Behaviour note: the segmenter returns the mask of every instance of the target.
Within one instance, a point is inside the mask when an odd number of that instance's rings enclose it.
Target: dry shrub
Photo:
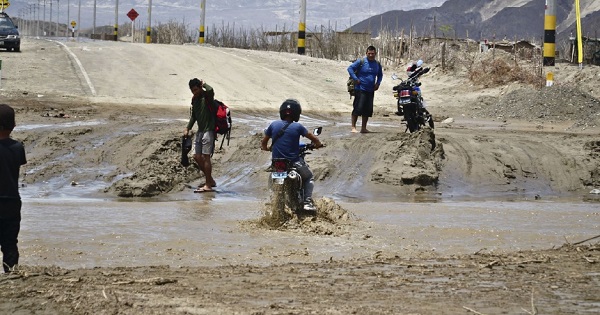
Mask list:
[[[166,23],[159,23],[158,26],[154,27],[152,33],[152,37],[153,42],[167,44],[174,44],[179,45],[193,41],[189,30],[189,26],[185,24],[185,21],[181,23],[171,20]]]
[[[534,54],[526,55],[506,52],[496,49],[491,49],[485,52],[479,52],[479,43],[469,40],[459,40],[416,38],[404,31],[396,32],[381,30],[379,38],[371,38],[362,34],[350,34],[338,31],[336,26],[328,26],[314,27],[311,34],[311,39],[307,41],[307,55],[314,57],[353,61],[362,55],[369,44],[379,48],[378,57],[386,70],[400,68],[419,59],[430,65],[439,63],[444,71],[454,71],[459,74],[466,70],[468,77],[473,83],[488,87],[503,85],[512,82],[519,82],[543,87],[545,80],[541,74],[541,56]],[[206,30],[206,43],[221,47],[286,52],[296,52],[295,28],[283,27],[276,27],[275,31],[269,32],[263,28],[248,30],[242,27],[236,27],[235,22],[231,24],[223,22],[220,27],[214,25]],[[197,30],[191,30],[185,22],[180,23],[172,20],[167,23],[158,25],[152,29],[152,42],[168,44],[181,44],[194,42],[197,35]],[[144,42],[145,32],[141,24],[140,30],[136,32],[136,41]],[[122,25],[121,31],[131,30],[131,26]]]
[[[543,85],[543,79],[540,75],[537,69],[529,69],[513,60],[507,60],[507,58],[497,57],[499,58],[482,58],[473,62],[473,64],[467,68],[468,78],[473,83],[487,87],[493,87],[507,84],[513,82],[518,82],[538,86]]]

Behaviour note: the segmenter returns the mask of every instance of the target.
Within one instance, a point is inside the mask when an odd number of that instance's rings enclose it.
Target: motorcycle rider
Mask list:
[[[324,146],[317,137],[311,132],[306,129],[302,124],[298,123],[302,111],[300,103],[294,99],[286,99],[281,105],[279,111],[281,120],[273,121],[264,132],[265,135],[261,142],[261,150],[272,152],[272,158],[284,158],[291,161],[297,169],[302,179],[304,192],[304,211],[316,211],[312,198],[312,194],[314,187],[313,174],[304,160],[299,154],[299,147],[300,135],[311,140],[317,149]],[[267,147],[268,141],[273,138],[271,147]]]

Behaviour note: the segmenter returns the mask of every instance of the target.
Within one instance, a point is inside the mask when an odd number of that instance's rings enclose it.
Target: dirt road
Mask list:
[[[98,198],[163,197],[180,193],[202,181],[195,166],[184,168],[179,165],[179,137],[189,113],[189,78],[204,78],[234,111],[234,132],[230,146],[215,154],[215,170],[221,188],[257,199],[267,194],[263,170],[269,155],[258,148],[263,127],[278,116],[275,110],[284,98],[295,97],[303,104],[303,123],[310,127],[324,125],[327,148],[309,157],[320,196],[358,202],[366,209],[381,201],[442,202],[447,199],[482,200],[527,200],[551,203],[558,198],[582,199],[590,208],[582,219],[600,228],[600,205],[590,190],[600,187],[599,85],[593,68],[571,75],[567,66],[558,67],[557,93],[542,97],[535,89],[512,85],[486,89],[471,84],[458,73],[446,73],[434,65],[430,75],[422,79],[430,110],[436,118],[436,129],[408,135],[395,112],[390,73],[402,70],[386,69],[386,78],[376,97],[375,116],[369,121],[373,134],[349,134],[350,101],[344,90],[347,63],[285,54],[204,47],[152,45],[108,42],[58,42],[24,39],[21,53],[2,53],[3,69],[0,96],[16,108],[18,129],[12,135],[26,144],[28,160],[21,179],[30,188],[51,181],[58,191],[73,184],[100,188],[79,197]],[[578,314],[600,312],[597,238],[579,245],[554,249],[504,253],[483,251],[469,254],[440,255],[429,251],[403,251],[391,248],[338,261],[306,262],[299,248],[292,263],[267,254],[258,264],[232,265],[226,259],[220,267],[180,268],[148,265],[135,267],[64,270],[54,266],[29,265],[23,258],[20,272],[0,277],[0,313],[41,312],[52,314],[350,314],[415,314],[510,313]],[[294,246],[310,248],[330,237],[362,246],[355,238],[348,238],[346,233],[359,226],[351,214],[322,198],[319,218],[299,222],[276,231],[277,235],[298,240]],[[261,233],[269,229],[245,221],[237,233]],[[583,90],[580,94],[563,94],[575,83]],[[596,235],[579,235],[573,225],[573,235],[582,240]],[[538,112],[552,105],[547,116]],[[378,224],[361,222],[376,229]],[[535,102],[545,98],[556,102]]]

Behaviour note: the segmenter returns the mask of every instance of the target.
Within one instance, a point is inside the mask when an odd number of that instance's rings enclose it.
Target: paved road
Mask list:
[[[307,108],[323,109],[323,104],[327,104],[327,109],[345,111],[350,109],[350,103],[344,90],[346,64],[324,59],[312,59],[299,55],[217,48],[208,46],[144,44],[106,41],[79,42],[70,40],[52,41],[42,39],[24,38],[21,53],[1,52],[0,57],[4,61],[2,94],[9,95],[28,93],[32,95],[56,95],[60,97],[83,97],[93,102],[110,103],[188,105],[190,94],[187,84],[190,79],[196,77],[204,79],[216,89],[217,97],[238,108],[258,109],[273,108],[273,104],[280,104],[283,99],[293,97],[300,99]]]

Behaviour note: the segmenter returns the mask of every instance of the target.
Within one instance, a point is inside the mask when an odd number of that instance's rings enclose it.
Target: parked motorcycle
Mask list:
[[[302,179],[292,161],[282,158],[272,159],[271,166],[268,171],[270,172],[269,181],[269,188],[271,192],[271,211],[270,216],[280,222],[286,222],[292,213],[299,214],[305,212],[304,207],[304,192]],[[300,156],[304,159],[306,155],[310,154],[316,148],[313,143],[306,144],[301,142],[299,145],[300,151]],[[322,126],[314,129],[313,133],[316,137],[321,134]],[[291,213],[285,212],[287,206]]]
[[[428,126],[433,129],[434,127],[434,122],[432,116],[427,110],[424,105],[423,99],[421,94],[419,78],[431,69],[419,67],[412,72],[406,80],[402,80],[399,84],[393,87],[394,96],[397,100],[397,111],[395,114],[399,116],[403,116],[407,126],[407,130],[412,133],[418,131],[423,127]],[[393,80],[399,79],[395,74],[391,76]]]

